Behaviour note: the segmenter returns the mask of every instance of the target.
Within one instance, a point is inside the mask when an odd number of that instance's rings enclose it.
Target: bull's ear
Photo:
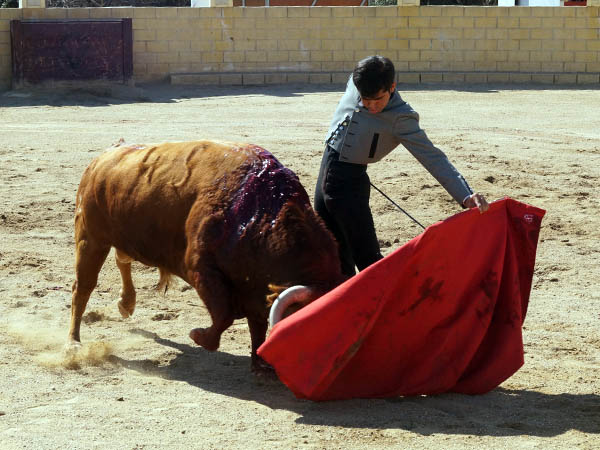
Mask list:
[[[288,240],[291,239],[293,240],[300,230],[304,232],[310,229],[309,223],[310,221],[310,215],[307,211],[311,210],[309,205],[299,204],[290,198],[282,207],[278,214],[276,222],[280,228],[287,231],[285,235]],[[290,245],[295,245],[297,242],[289,242]],[[291,230],[295,232],[288,232]]]
[[[302,205],[292,199],[288,199],[284,204],[281,209],[281,211],[285,216],[288,220],[294,221],[298,221],[304,223],[307,209],[306,205]]]

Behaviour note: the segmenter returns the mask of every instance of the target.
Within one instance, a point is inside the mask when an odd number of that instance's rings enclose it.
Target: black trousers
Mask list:
[[[335,237],[339,245],[339,250],[342,272],[349,276],[355,275],[355,266],[362,270],[382,258],[379,245],[369,204],[370,188],[370,182],[367,172],[367,166],[342,162],[338,160],[339,154],[328,145],[324,153],[316,186],[314,202],[315,209]]]

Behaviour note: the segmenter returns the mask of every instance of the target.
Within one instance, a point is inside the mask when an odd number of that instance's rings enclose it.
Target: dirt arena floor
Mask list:
[[[116,304],[121,284],[113,256],[109,256],[88,306],[82,330],[83,350],[79,358],[66,361],[61,353],[67,332],[73,276],[73,218],[75,194],[81,174],[92,158],[123,137],[128,144],[208,138],[251,142],[264,147],[297,173],[312,197],[326,131],[343,86],[307,86],[211,88],[160,86],[113,89],[98,88],[75,91],[8,91],[0,96],[0,448],[7,449],[309,448],[328,449],[396,448],[400,449],[521,448],[591,449],[600,447],[600,295],[598,290],[600,247],[600,90],[497,86],[460,88],[403,86],[403,96],[421,115],[422,126],[475,188],[492,200],[507,196],[548,210],[542,227],[528,315],[524,325],[525,366],[497,389],[483,396],[455,395],[316,403],[298,399],[279,381],[255,377],[250,371],[250,340],[245,320],[238,321],[224,334],[220,351],[210,354],[189,341],[190,328],[209,325],[208,314],[200,299],[181,280],[164,297],[154,291],[158,272],[134,263],[134,280],[138,289],[137,309],[132,319],[122,320]],[[408,152],[401,148],[370,169],[371,180],[425,225],[431,224],[459,211],[458,207]],[[388,254],[421,231],[377,192],[372,192],[372,208],[384,252]]]

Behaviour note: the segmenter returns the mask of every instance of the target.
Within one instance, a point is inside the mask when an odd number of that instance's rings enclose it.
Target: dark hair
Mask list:
[[[390,90],[395,78],[395,69],[393,64],[390,59],[379,55],[375,55],[363,59],[358,62],[353,72],[352,77],[353,81],[361,96],[362,97],[371,97],[383,90]]]

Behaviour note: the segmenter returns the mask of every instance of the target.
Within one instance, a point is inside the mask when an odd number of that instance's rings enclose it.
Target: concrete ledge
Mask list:
[[[577,84],[599,84],[600,82],[600,78],[599,74],[594,74],[587,73],[583,74],[577,74]]]
[[[547,85],[551,84],[582,85],[600,85],[600,73],[562,73],[532,72],[528,73],[518,72],[397,72],[397,83],[404,84],[457,84],[490,83],[533,84]],[[174,85],[254,85],[277,84],[345,84],[349,76],[349,72],[249,72],[245,73],[235,72],[208,72],[202,73],[170,74],[170,83]]]
[[[245,85],[261,85],[265,84],[265,74],[263,73],[243,73],[242,77],[244,86]]]
[[[241,85],[288,84],[296,83],[305,84],[341,84],[346,82],[348,78],[348,74],[344,73],[343,77],[335,78],[333,73],[311,72],[258,72],[236,73],[220,73],[209,72],[205,73],[170,74],[170,83],[173,85]]]
[[[242,74],[236,73],[224,73],[219,75],[219,84],[222,85],[239,85],[243,84],[243,79]]]

